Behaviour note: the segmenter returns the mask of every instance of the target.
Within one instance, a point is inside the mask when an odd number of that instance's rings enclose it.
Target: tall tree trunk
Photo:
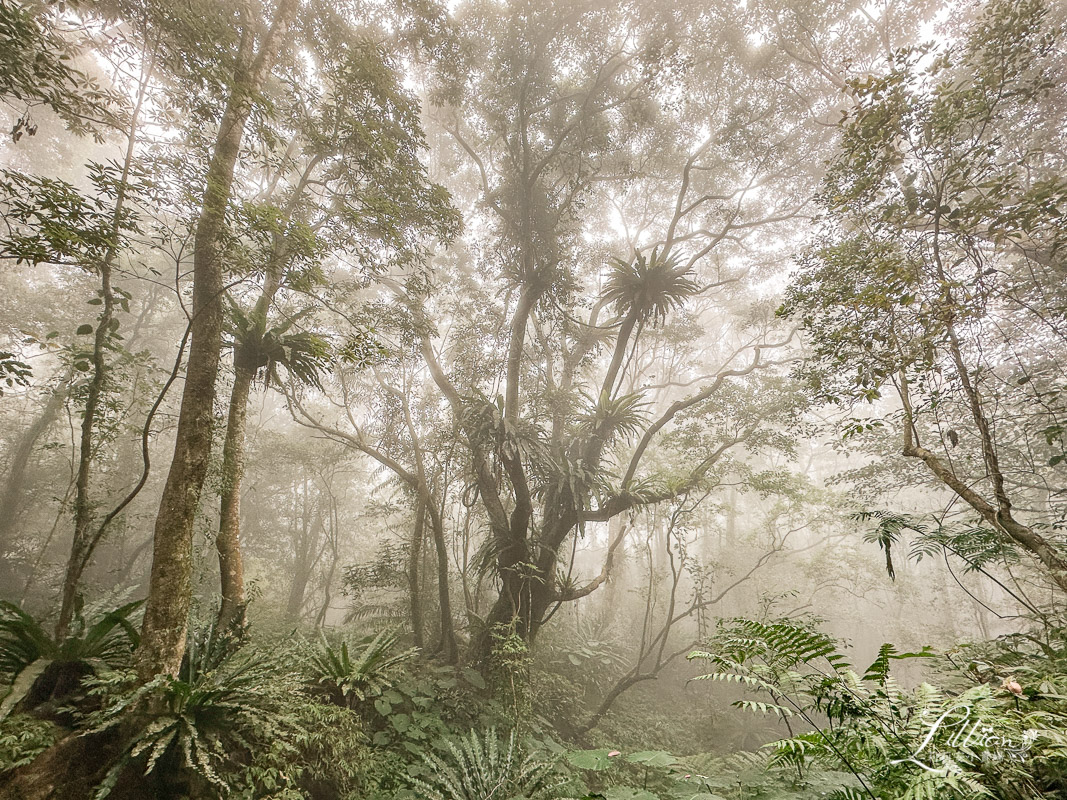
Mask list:
[[[444,526],[439,510],[435,507],[427,505],[430,516],[431,529],[435,545],[436,554],[438,593],[440,620],[440,639],[437,650],[443,661],[449,664],[457,663],[458,655],[458,648],[451,611],[449,568],[447,545],[444,534]]]
[[[603,382],[601,391],[609,397],[613,397],[616,382],[626,354],[631,335],[637,322],[637,315],[630,313],[622,322],[616,340],[616,345]]]
[[[310,571],[299,565],[295,572],[290,586],[290,590],[286,608],[286,618],[288,622],[294,623],[299,621],[304,604],[307,587],[310,577]]]
[[[500,591],[486,618],[484,627],[472,640],[467,659],[484,669],[490,666],[495,637],[502,628],[512,631],[528,644],[534,642],[545,614],[551,605],[554,580],[554,571],[545,578],[540,569],[531,569],[526,560],[514,564],[499,572],[501,584]]]
[[[510,541],[510,546],[498,553],[497,570],[501,584],[499,594],[487,617],[485,627],[472,640],[467,660],[484,665],[490,664],[495,628],[506,625],[530,645],[535,640],[551,607],[559,598],[556,588],[556,575],[560,552],[568,536],[572,534],[577,524],[575,515],[568,512],[542,528],[536,556],[531,554],[524,527],[519,536],[514,529],[499,532],[499,542]]]
[[[220,522],[216,543],[219,560],[221,584],[221,600],[216,629],[221,633],[240,634],[244,627],[246,603],[240,542],[240,512],[241,490],[244,472],[244,449],[247,414],[250,391],[255,375],[255,370],[237,362],[230,400],[223,452]],[[239,352],[235,352],[235,362],[241,361]]]
[[[336,538],[338,534],[336,523],[336,517],[331,514],[331,533],[330,537],[331,547],[331,561],[323,581],[323,602],[315,621],[315,626],[320,628],[324,627],[332,600],[332,585],[338,564],[339,556]]]
[[[519,405],[519,389],[522,353],[524,348],[527,322],[536,304],[537,296],[532,289],[525,287],[520,292],[517,308],[512,323],[506,365],[505,418],[513,422],[518,419]]]
[[[244,476],[247,411],[251,388],[258,370],[266,365],[260,346],[267,330],[268,313],[281,285],[289,247],[282,233],[276,232],[273,238],[271,254],[267,267],[263,287],[250,316],[253,327],[250,333],[251,341],[237,341],[234,350],[235,379],[231,394],[223,454],[223,478],[220,499],[220,523],[216,543],[219,559],[221,583],[221,600],[216,629],[240,634],[244,627],[246,618],[246,603],[243,572],[243,559],[240,544],[240,499]],[[321,159],[317,155],[308,166],[286,211],[291,216],[314,167]]]
[[[407,575],[409,588],[410,617],[413,633],[414,644],[420,648],[424,647],[422,605],[420,590],[420,569],[426,517],[426,507],[421,492],[416,502],[414,522],[410,546]]]
[[[241,42],[238,52],[233,87],[221,119],[214,150],[207,173],[201,213],[195,230],[193,256],[193,301],[189,357],[172,462],[159,507],[154,532],[152,571],[139,651],[139,673],[143,680],[162,673],[176,676],[184,653],[191,597],[193,525],[207,469],[212,442],[213,403],[220,356],[223,315],[222,295],[224,290],[222,254],[226,210],[232,193],[235,168],[252,103],[273,65],[278,47],[298,8],[298,0],[281,0],[271,27],[257,55],[253,53],[252,21],[248,9],[243,9]]]
[[[55,631],[56,641],[65,638],[75,610],[81,577],[90,560],[96,537],[90,532],[93,516],[90,494],[90,481],[93,456],[92,446],[98,408],[107,378],[105,355],[114,309],[114,297],[111,285],[111,266],[109,257],[100,265],[101,287],[103,306],[95,332],[92,357],[93,371],[89,384],[80,433],[77,477],[75,481],[74,516],[74,532],[71,550],[64,578],[60,611]],[[116,218],[121,210],[121,202],[116,201]],[[126,176],[120,186],[121,193]]]
[[[81,578],[91,559],[92,554],[103,535],[106,523],[92,530],[94,519],[91,497],[93,442],[99,407],[107,381],[106,351],[118,321],[115,317],[115,297],[111,283],[113,263],[118,254],[120,222],[125,209],[128,180],[136,151],[138,122],[154,64],[154,57],[141,77],[137,99],[130,119],[125,156],[117,188],[110,232],[111,241],[99,263],[90,265],[98,271],[101,283],[102,308],[94,333],[92,356],[92,373],[88,386],[80,433],[74,504],[74,531],[70,554],[64,577],[60,610],[55,631],[56,640],[65,639],[74,614]]]
[[[303,482],[303,506],[300,522],[300,539],[295,543],[293,575],[286,610],[286,618],[292,622],[298,622],[304,606],[307,588],[318,559],[317,555],[319,538],[318,532],[323,523],[321,514],[314,514],[311,503],[309,481],[305,478]]]

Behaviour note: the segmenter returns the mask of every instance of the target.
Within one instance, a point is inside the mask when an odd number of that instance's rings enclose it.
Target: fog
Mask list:
[[[691,2],[292,0],[41,3],[0,0],[0,211],[0,798],[423,798],[429,800],[1067,797],[1065,458],[1067,9],[1057,2],[722,0]]]

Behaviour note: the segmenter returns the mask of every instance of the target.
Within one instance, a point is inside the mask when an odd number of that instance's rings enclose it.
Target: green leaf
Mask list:
[[[606,769],[611,766],[612,760],[608,755],[611,751],[607,749],[595,749],[593,750],[574,751],[567,754],[567,761],[573,765],[581,769],[600,771]]]
[[[606,800],[658,800],[657,796],[647,791],[625,786],[618,786],[609,788],[605,791],[604,796]]]
[[[29,693],[37,679],[52,662],[50,659],[38,659],[26,667],[19,673],[11,687],[10,691],[0,704],[0,719],[6,718],[20,701]]]
[[[630,755],[626,757],[627,762],[642,764],[649,767],[656,767],[663,768],[671,766],[676,763],[677,759],[672,755],[664,751],[642,751]]]
[[[83,324],[76,330],[76,335],[89,335],[93,333],[95,328],[90,324]]]
[[[481,689],[485,689],[487,685],[482,675],[475,670],[467,668],[463,670],[462,674],[467,682],[476,688]]]

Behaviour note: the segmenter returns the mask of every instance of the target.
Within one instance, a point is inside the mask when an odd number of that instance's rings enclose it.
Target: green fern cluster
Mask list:
[[[238,638],[221,635],[211,626],[192,632],[178,677],[162,676],[143,684],[132,671],[103,669],[86,679],[88,699],[74,719],[75,733],[104,744],[118,755],[96,777],[95,799],[113,796],[224,798],[235,800],[301,800],[320,796],[325,787],[337,797],[370,797],[378,788],[373,776],[386,765],[401,775],[405,763],[387,752],[384,758],[368,746],[366,712],[375,708],[364,702],[391,690],[403,664],[413,658],[414,650],[397,650],[399,635],[388,630],[354,645],[349,642],[265,649]],[[50,729],[28,726],[20,716],[0,721],[0,757],[15,767],[46,745]],[[20,745],[6,755],[6,745]]]
[[[13,603],[0,601],[0,674],[13,678],[37,660],[74,661],[96,661],[110,664],[121,663],[138,644],[139,638],[136,628],[129,618],[143,605],[143,601],[133,602],[103,613],[99,618],[88,623],[79,607],[72,623],[70,635],[57,642],[42,624]]]
[[[296,743],[309,736],[300,720],[297,674],[270,662],[265,656],[229,655],[211,670],[187,668],[180,678],[163,675],[140,685],[132,673],[109,673],[94,683],[93,690],[106,704],[86,720],[86,734],[96,735],[114,731],[128,742],[94,795],[99,800],[108,796],[125,774],[140,774],[148,791],[158,783],[186,784],[193,795],[204,797],[230,797],[249,790],[245,773],[257,763],[262,770],[262,754],[273,754],[275,763],[283,765],[297,752]],[[277,770],[277,783],[295,783],[299,770]]]
[[[363,641],[350,650],[349,643],[343,640],[336,647],[323,636],[318,646],[307,654],[308,665],[318,690],[325,694],[333,704],[354,709],[357,704],[381,693],[391,682],[400,666],[414,658],[418,648],[411,648],[394,653],[401,635],[394,631],[382,631],[375,636]]]
[[[139,641],[137,630],[130,618],[144,603],[137,601],[103,613],[87,620],[79,603],[67,637],[58,640],[37,620],[12,603],[0,601],[0,673],[7,687],[0,689],[0,720],[17,711],[35,711],[41,717],[40,708],[50,701],[53,707],[71,702],[72,696],[80,691],[84,677],[109,669],[126,666]]]
[[[54,743],[57,737],[58,729],[53,723],[24,714],[13,714],[0,719],[0,774],[31,763],[36,757]]]
[[[559,800],[564,797],[567,777],[558,770],[556,762],[525,750],[518,744],[515,730],[502,742],[493,728],[481,735],[472,730],[468,735],[446,742],[447,752],[441,756],[431,752],[423,754],[423,768],[411,770],[420,774],[411,777],[411,788],[420,800],[512,800],[517,797],[526,800]]]
[[[770,745],[770,766],[793,768],[799,776],[814,768],[845,770],[853,776],[832,795],[837,800],[936,800],[992,798],[1007,800],[1035,800],[1052,796],[1050,790],[1064,791],[1060,777],[1067,762],[1067,697],[1052,690],[1057,684],[1044,682],[1045,691],[1024,689],[1015,678],[1024,674],[1016,657],[1014,673],[992,668],[984,675],[957,669],[951,691],[924,683],[910,693],[899,688],[889,671],[894,660],[935,656],[927,648],[918,653],[898,653],[892,645],[883,645],[876,660],[860,674],[849,665],[832,638],[818,630],[813,620],[733,620],[721,622],[710,646],[689,656],[712,664],[713,671],[698,678],[735,683],[758,694],[738,700],[735,705],[754,712],[776,715],[791,727],[798,724],[811,729]]]

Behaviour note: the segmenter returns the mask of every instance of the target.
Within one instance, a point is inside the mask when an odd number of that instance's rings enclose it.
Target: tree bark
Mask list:
[[[518,420],[519,404],[519,389],[522,353],[524,348],[527,322],[536,302],[537,298],[532,289],[525,287],[520,292],[517,309],[511,324],[511,331],[506,366],[506,381],[505,418],[512,422]]]
[[[267,331],[268,313],[281,286],[289,248],[282,232],[275,232],[261,292],[250,315],[254,328],[251,332],[253,341],[236,343],[234,349],[235,378],[231,394],[223,452],[223,481],[220,496],[220,524],[216,542],[220,568],[221,596],[217,625],[218,631],[228,631],[240,636],[246,622],[246,602],[243,572],[243,560],[240,542],[240,500],[244,475],[247,411],[251,388],[258,370],[266,365],[266,359],[258,349]],[[308,166],[286,210],[290,219],[307,183],[311,172],[321,159],[317,155]]]
[[[222,483],[219,530],[215,541],[220,564],[221,598],[216,629],[221,633],[240,634],[244,627],[246,602],[243,573],[243,563],[240,546],[240,513],[241,489],[244,472],[244,451],[247,414],[250,391],[256,372],[244,365],[238,365],[235,370],[235,377],[231,393],[223,452]],[[235,362],[239,360],[239,355],[235,354]]]
[[[150,584],[138,656],[138,672],[145,681],[158,674],[176,675],[184,653],[191,596],[193,526],[208,465],[213,435],[213,408],[220,357],[223,316],[222,295],[224,291],[222,253],[226,211],[233,189],[235,167],[254,98],[274,64],[276,53],[299,5],[297,0],[282,0],[258,54],[253,55],[251,24],[247,8],[242,16],[244,25],[235,68],[234,83],[220,122],[194,238],[192,331],[186,377],[173,456],[155,524]]]
[[[617,335],[616,344],[602,387],[602,392],[606,394],[609,398],[613,396],[616,381],[624,360],[631,335],[637,322],[636,314],[631,313],[626,316],[621,325]]]
[[[425,504],[420,493],[416,501],[415,517],[410,545],[407,575],[409,588],[410,618],[415,646],[422,648],[424,645],[422,607],[420,592],[420,568],[424,535],[426,513]]]
[[[437,650],[442,660],[448,664],[455,664],[458,658],[458,647],[454,629],[450,598],[450,582],[447,546],[444,534],[444,525],[439,510],[430,504],[433,502],[432,497],[427,497],[427,507],[430,517],[430,525],[435,546],[436,558],[440,626],[440,639]]]

